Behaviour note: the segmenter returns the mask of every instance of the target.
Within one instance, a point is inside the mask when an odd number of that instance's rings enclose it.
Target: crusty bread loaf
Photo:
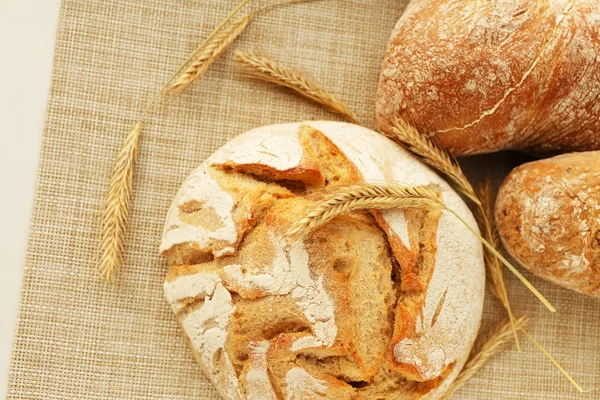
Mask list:
[[[535,274],[558,285],[592,296],[600,296],[600,151],[569,154],[525,164],[515,169],[506,179],[499,193],[496,206],[496,219],[501,236],[506,248],[518,261]]]
[[[438,176],[390,140],[370,130],[350,124],[327,122],[311,122],[263,127],[237,137],[213,154],[186,180],[175,199],[167,217],[161,250],[170,265],[164,291],[201,366],[225,399],[438,399],[462,368],[477,333],[481,317],[485,276],[481,244],[456,218],[439,210],[419,210],[349,213],[310,233],[301,243],[289,249],[280,239],[314,202],[305,193],[328,185],[380,181],[428,185],[440,193],[446,205],[476,227],[473,216],[457,194]]]
[[[600,15],[600,0],[501,0],[489,1],[459,0],[412,0],[393,32],[379,84],[377,103],[377,122],[383,130],[398,117],[404,118],[438,140],[456,155],[484,153],[507,149],[525,149],[532,152],[600,150]]]

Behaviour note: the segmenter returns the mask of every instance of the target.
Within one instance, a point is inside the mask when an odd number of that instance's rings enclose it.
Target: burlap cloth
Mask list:
[[[146,101],[190,52],[235,5],[233,0],[62,0],[50,97],[22,290],[22,297],[9,377],[8,399],[215,399],[219,398],[192,358],[161,290],[166,265],[157,254],[165,214],[172,198],[185,176],[214,150],[239,133],[261,125],[311,119],[333,119],[333,115],[283,89],[242,77],[227,53],[197,86],[153,115],[145,129],[135,179],[135,198],[127,241],[126,267],[114,286],[104,285],[95,274],[98,253],[100,208],[115,155]],[[384,0],[352,1],[326,0],[319,2],[290,6],[258,17],[235,45],[239,48],[253,48],[307,71],[349,104],[367,125],[372,126],[376,83],[388,36],[408,1]],[[600,383],[600,301],[561,289],[524,273],[559,310],[553,316],[513,278],[509,278],[513,308],[533,316],[532,332],[585,388],[597,390],[580,396],[534,346],[523,339],[523,354],[510,349],[499,356],[455,396],[462,399],[598,399]],[[474,181],[488,176],[496,182],[525,158],[511,153],[467,159],[462,163]],[[488,294],[483,330],[489,329],[503,314],[497,302]]]

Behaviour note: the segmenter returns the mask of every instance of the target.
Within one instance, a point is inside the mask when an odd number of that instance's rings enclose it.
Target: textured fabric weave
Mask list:
[[[236,4],[230,0],[64,0],[61,10],[46,127],[44,133],[36,197],[24,275],[20,311],[9,377],[8,399],[218,399],[218,395],[196,365],[161,291],[166,265],[157,255],[163,223],[169,203],[186,175],[229,138],[257,126],[310,119],[337,119],[334,115],[284,89],[243,77],[228,53],[216,63],[203,80],[180,97],[153,113],[144,130],[135,179],[135,198],[127,240],[126,267],[113,286],[107,286],[96,276],[101,208],[113,162],[123,140],[145,104],[177,66]],[[388,0],[326,0],[276,9],[258,17],[233,47],[255,49],[312,75],[349,104],[367,126],[373,127],[375,89],[388,37],[408,1]],[[585,388],[597,390],[580,396],[533,346],[523,338],[523,354],[511,349],[501,354],[454,397],[461,399],[597,399],[600,395],[600,301],[561,289],[524,273],[559,310],[552,316],[516,279],[509,278],[513,310],[530,314],[534,320],[531,331]],[[514,153],[463,159],[463,165],[474,183],[487,176],[497,183],[516,165],[527,159]],[[504,315],[498,303],[488,294],[482,331],[486,331]],[[268,3],[252,1],[252,7]]]

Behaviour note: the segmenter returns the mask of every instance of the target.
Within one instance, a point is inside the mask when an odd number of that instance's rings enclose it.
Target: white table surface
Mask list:
[[[26,249],[27,235],[34,193],[39,154],[49,86],[60,0],[1,0],[0,5],[0,45],[2,49],[2,60],[0,67],[0,261],[0,398],[4,398],[6,392],[8,368],[17,313],[21,281]]]

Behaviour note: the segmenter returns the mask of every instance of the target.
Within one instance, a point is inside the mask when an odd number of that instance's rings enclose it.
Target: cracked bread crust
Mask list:
[[[600,151],[569,154],[525,164],[515,169],[506,179],[499,192],[496,207],[496,219],[500,234],[507,251],[531,272],[555,284],[587,295],[600,297],[600,166],[598,162],[600,158]]]
[[[438,399],[462,368],[478,331],[482,309],[485,274],[480,242],[451,215],[420,210],[348,213],[309,234],[304,241],[288,250],[281,240],[282,235],[314,203],[307,194],[329,185],[368,182],[382,182],[428,185],[437,190],[447,205],[476,227],[474,219],[463,201],[442,179],[389,139],[360,126],[331,122],[308,122],[259,128],[239,136],[214,153],[184,182],[167,216],[161,249],[170,266],[165,283],[165,294],[200,365],[225,399]]]
[[[380,80],[377,98],[377,122],[383,130],[399,116],[412,123],[458,156],[493,152],[505,149],[525,149],[532,152],[600,150],[600,15],[600,0],[500,0],[487,2],[463,0],[412,0],[392,34]]]

